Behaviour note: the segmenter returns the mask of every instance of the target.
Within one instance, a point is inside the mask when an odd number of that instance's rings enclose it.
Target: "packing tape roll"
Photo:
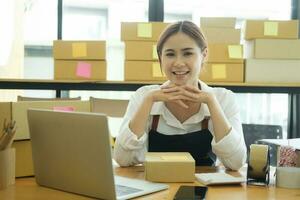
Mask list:
[[[249,165],[250,165],[252,169],[248,171],[248,178],[257,179],[266,179],[266,171],[265,171],[268,164],[268,145],[265,145],[253,144],[250,146]]]
[[[294,167],[277,167],[276,170],[276,186],[278,187],[294,189],[300,189],[300,168]]]

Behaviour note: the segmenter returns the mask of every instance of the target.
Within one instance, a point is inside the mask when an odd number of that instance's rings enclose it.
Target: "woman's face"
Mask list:
[[[192,38],[185,34],[180,32],[169,37],[164,44],[162,50],[161,61],[161,65],[164,72],[169,80],[173,83],[177,85],[196,85],[198,80],[204,56],[203,55],[200,48],[197,44]]]

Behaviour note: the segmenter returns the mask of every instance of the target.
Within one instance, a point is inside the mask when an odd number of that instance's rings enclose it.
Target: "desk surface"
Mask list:
[[[220,199],[225,200],[257,200],[264,199],[293,200],[300,199],[300,190],[292,189],[276,188],[272,182],[269,187],[248,185],[244,184],[240,185],[214,186],[209,187],[206,199],[210,200],[211,199],[216,200]],[[41,199],[46,200],[50,199],[61,200],[76,200],[91,199],[86,197],[39,186],[35,183],[35,179],[31,177],[32,178],[19,178],[16,180],[16,184],[0,191],[0,199],[11,200],[39,200]],[[171,183],[168,190],[163,191],[137,198],[135,199],[164,199],[168,200],[173,198],[177,190],[180,185],[202,185],[196,181],[193,183],[184,184],[178,183]],[[142,179],[144,178],[144,168],[141,166],[138,167],[120,168],[115,168],[116,174],[128,177]],[[202,172],[212,172],[225,170],[222,168],[201,167],[197,169],[197,173]]]

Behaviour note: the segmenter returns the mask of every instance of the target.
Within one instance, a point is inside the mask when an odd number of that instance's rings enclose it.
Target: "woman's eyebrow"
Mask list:
[[[174,50],[172,49],[167,49],[163,52],[174,52]]]
[[[190,48],[184,48],[180,50],[182,51],[186,51],[195,49],[190,47],[188,47]]]

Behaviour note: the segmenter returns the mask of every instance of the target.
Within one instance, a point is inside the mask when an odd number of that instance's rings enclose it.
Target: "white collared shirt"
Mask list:
[[[199,112],[192,116],[182,123],[170,112],[163,102],[155,102],[152,107],[143,136],[139,138],[129,129],[129,122],[142,102],[144,97],[151,91],[160,89],[160,85],[150,85],[139,88],[132,96],[129,103],[115,144],[114,155],[115,160],[122,166],[128,166],[143,163],[145,158],[145,154],[148,150],[148,133],[151,129],[152,121],[154,115],[160,115],[157,131],[162,134],[171,135],[180,135],[201,130],[201,121],[210,114],[207,104],[201,104]],[[222,139],[216,143],[214,138],[211,143],[213,151],[221,162],[227,167],[234,170],[240,169],[246,160],[246,149],[240,120],[239,111],[234,95],[231,91],[224,88],[214,88],[210,87],[203,82],[199,80],[202,91],[213,93],[218,101],[232,128],[230,132]],[[210,119],[207,127],[212,134],[214,136],[213,125]]]

